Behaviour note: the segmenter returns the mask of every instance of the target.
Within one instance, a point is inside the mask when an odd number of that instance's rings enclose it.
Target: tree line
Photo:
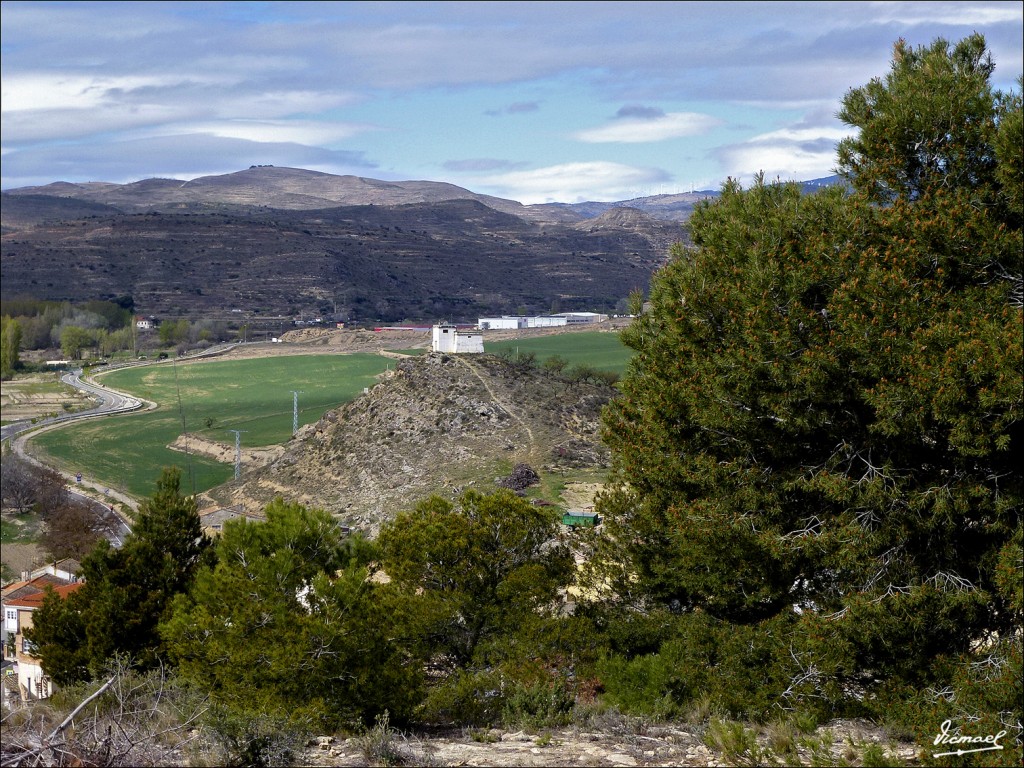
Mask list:
[[[1024,537],[1021,454],[1024,125],[1020,92],[996,93],[990,83],[993,66],[981,35],[953,44],[940,40],[919,49],[898,41],[889,73],[847,93],[838,116],[858,133],[838,145],[838,166],[849,186],[803,196],[796,185],[758,180],[747,190],[730,180],[719,200],[700,205],[689,224],[693,248],[677,247],[650,287],[649,306],[622,336],[635,353],[603,420],[614,468],[596,509],[605,524],[594,532],[564,532],[554,514],[507,491],[467,491],[455,501],[433,497],[391,518],[374,541],[342,533],[328,513],[279,500],[267,507],[265,523],[229,521],[216,542],[203,537],[193,499],[182,496],[175,471],[165,473],[121,550],[102,543],[84,560],[85,586],[66,600],[47,598],[31,631],[48,674],[63,685],[97,678],[112,658],[128,658],[141,670],[165,664],[210,699],[209,720],[242,764],[267,764],[281,735],[360,726],[386,714],[394,723],[563,725],[589,705],[650,717],[721,716],[764,722],[786,717],[822,722],[835,717],[869,717],[931,742],[947,719],[966,738],[1002,733],[1003,750],[957,756],[958,763],[1019,765],[1021,758]]]
[[[200,346],[233,339],[242,332],[232,329],[227,322],[204,319],[191,321],[185,317],[160,322],[152,332],[139,332],[135,326],[134,302],[131,296],[123,296],[112,300],[94,300],[77,304],[22,298],[4,300],[0,330],[0,377],[7,379],[25,367],[21,358],[21,351],[59,349],[64,359],[77,360],[89,354],[99,357],[109,357],[126,353],[133,354],[158,347],[177,348],[179,353],[191,346]]]

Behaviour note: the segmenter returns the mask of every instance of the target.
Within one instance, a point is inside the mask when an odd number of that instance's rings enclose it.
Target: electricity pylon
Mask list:
[[[240,434],[248,430],[228,430],[229,432],[233,432],[235,435],[235,460],[234,479],[240,479],[241,459]]]

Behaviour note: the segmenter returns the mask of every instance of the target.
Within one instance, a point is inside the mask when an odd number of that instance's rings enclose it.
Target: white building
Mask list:
[[[507,316],[478,318],[478,328],[482,330],[515,330],[527,328],[558,327],[583,323],[602,322],[608,320],[608,315],[590,312],[571,312],[542,316]]]
[[[454,325],[435,325],[432,329],[432,351],[453,354],[476,353],[483,353],[483,338],[480,332],[473,330],[460,330]]]
[[[596,322],[601,322],[609,320],[608,315],[604,314],[589,312],[572,312],[568,313],[560,313],[556,316],[565,318],[567,324],[572,324]]]
[[[491,317],[479,318],[478,323],[478,328],[482,330],[514,330],[528,327],[527,323],[528,318],[520,316],[502,316],[500,317]]]
[[[527,318],[528,323],[527,327],[531,328],[552,327],[559,327],[567,325],[567,318],[560,316],[536,316]]]

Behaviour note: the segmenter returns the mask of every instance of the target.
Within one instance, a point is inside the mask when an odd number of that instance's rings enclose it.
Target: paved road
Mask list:
[[[32,429],[60,424],[83,419],[138,410],[148,405],[145,401],[87,382],[82,377],[82,368],[62,375],[61,381],[100,399],[99,405],[87,410],[65,414],[33,422],[29,420],[17,422],[3,426],[0,430],[0,442]]]
[[[99,501],[94,497],[81,492],[74,487],[69,487],[67,491],[81,503],[86,504],[102,522],[101,526],[105,537],[109,540],[114,547],[121,547],[125,537],[131,529],[128,523],[115,509],[113,504],[106,503]]]
[[[27,452],[25,446],[30,430],[32,435],[60,427],[78,421],[134,411],[156,406],[152,403],[82,380],[83,371],[79,369],[62,375],[62,381],[98,398],[100,404],[90,409],[74,413],[64,414],[39,421],[34,424],[30,421],[18,422],[2,427],[2,441],[10,440],[11,446],[18,455],[37,465],[42,464]],[[136,500],[104,485],[68,472],[60,471],[73,492],[95,502],[98,508],[109,512],[112,502],[120,502],[135,510],[139,504]],[[102,502],[83,492],[86,487],[91,489],[103,497]],[[118,518],[123,524],[124,518]]]

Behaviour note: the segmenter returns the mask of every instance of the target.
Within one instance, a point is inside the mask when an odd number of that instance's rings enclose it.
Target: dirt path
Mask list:
[[[453,359],[467,367],[486,389],[493,401],[497,404],[514,420],[518,423],[528,436],[529,448],[528,453],[532,460],[536,444],[536,439],[530,427],[513,406],[503,400],[492,388],[482,375],[477,367],[464,356],[454,355]]]

